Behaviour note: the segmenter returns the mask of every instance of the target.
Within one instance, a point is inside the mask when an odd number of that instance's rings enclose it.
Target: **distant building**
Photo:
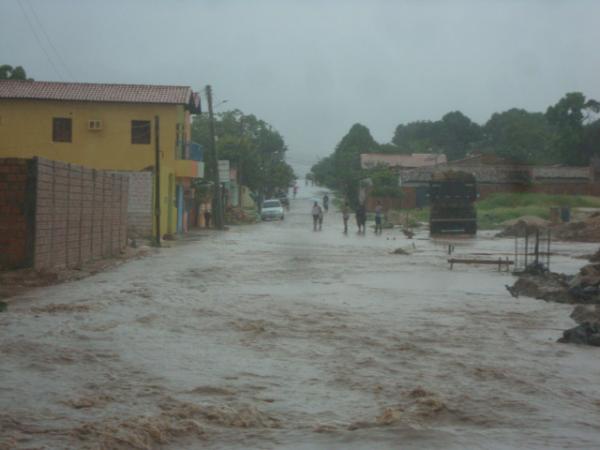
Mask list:
[[[365,153],[360,155],[361,168],[366,169],[373,168],[379,165],[383,165],[395,169],[410,169],[431,166],[446,163],[447,159],[445,154],[427,153],[401,154],[373,153]]]
[[[522,193],[529,192],[566,195],[600,195],[600,184],[596,178],[594,166],[533,165],[522,164],[493,155],[481,154],[435,166],[399,170],[399,183],[402,187],[403,195],[403,204],[407,207],[420,207],[428,204],[427,193],[432,174],[437,171],[450,170],[460,170],[473,174],[477,181],[479,198],[482,199],[494,193]]]
[[[200,112],[200,96],[185,86],[78,83],[2,80],[0,84],[0,157],[15,157],[26,158],[38,156],[97,169],[117,171],[154,171],[156,152],[156,135],[155,117],[159,118],[160,175],[160,225],[162,234],[181,232],[196,221],[193,200],[193,180],[202,177],[204,169],[200,146],[191,142],[191,115]],[[150,181],[146,189],[155,189],[154,182]],[[155,208],[152,200],[149,208]]]

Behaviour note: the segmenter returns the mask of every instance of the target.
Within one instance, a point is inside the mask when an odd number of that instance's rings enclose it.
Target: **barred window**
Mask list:
[[[53,118],[52,138],[54,142],[72,142],[72,119],[68,118]]]
[[[150,144],[151,138],[151,121],[135,120],[131,120],[131,144]]]

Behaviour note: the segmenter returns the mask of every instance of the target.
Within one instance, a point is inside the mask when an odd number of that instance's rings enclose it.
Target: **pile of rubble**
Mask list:
[[[600,247],[594,254],[589,256],[588,258],[590,262],[600,262]]]
[[[553,302],[578,304],[570,316],[579,325],[564,332],[558,342],[567,343],[584,344],[600,346],[600,263],[591,263],[580,269],[579,273],[573,276],[545,271],[540,267],[533,267],[520,276],[513,286],[506,286],[510,293],[515,297],[522,295]]]
[[[521,237],[526,235],[524,234],[532,234],[539,230],[545,229],[550,226],[550,222],[536,216],[522,216],[518,218],[501,223],[504,229],[495,236],[498,237],[514,237],[516,236]]]
[[[563,343],[586,344],[600,347],[600,304],[593,305],[595,306],[583,305],[577,305],[570,316],[578,325],[563,332],[563,336],[557,341]]]
[[[246,224],[253,223],[257,222],[257,215],[255,211],[248,211],[238,207],[228,207],[225,212],[225,222],[232,225],[241,224]]]
[[[527,271],[520,276],[513,286],[506,286],[510,293],[515,297],[522,295],[553,302],[566,303],[597,304],[600,303],[600,263],[592,263],[583,267],[577,275],[573,276],[540,270],[533,269]]]
[[[563,224],[556,227],[552,230],[553,235],[556,239],[568,241],[591,242],[600,242],[600,213],[596,212],[582,220]]]
[[[548,221],[539,217],[533,216],[523,216],[513,220],[507,221],[502,224],[503,230],[496,235],[498,237],[522,237],[526,234],[531,235],[539,230],[550,229],[554,239],[566,241],[593,242],[600,242],[600,212],[596,212],[581,220],[555,225]]]

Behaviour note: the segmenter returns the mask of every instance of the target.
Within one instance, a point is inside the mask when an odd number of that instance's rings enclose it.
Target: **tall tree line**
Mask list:
[[[448,112],[438,121],[417,121],[397,125],[390,143],[380,144],[373,139],[368,128],[360,124],[355,124],[338,144],[331,155],[319,161],[312,169],[312,175],[318,183],[343,192],[349,200],[355,202],[359,180],[368,176],[379,181],[386,178],[380,176],[381,167],[366,171],[360,169],[360,154],[375,152],[399,154],[424,153],[444,153],[450,161],[460,159],[473,152],[492,154],[520,163],[529,164],[549,164],[588,165],[592,157],[600,155],[600,102],[587,98],[580,91],[567,94],[544,112],[532,112],[515,108],[493,114],[485,124],[479,125],[459,111]],[[391,186],[379,186],[387,189]]]
[[[287,190],[288,186],[296,179],[292,167],[284,160],[287,147],[281,134],[266,122],[251,114],[247,115],[238,109],[216,114],[215,119],[215,130],[218,157],[222,160],[227,160],[238,169],[241,179],[241,183],[264,197],[272,196],[279,190]],[[210,148],[210,140],[207,115],[198,115],[194,120],[192,127],[192,140],[199,143],[206,149]],[[206,161],[207,170],[211,165]],[[210,154],[206,154],[205,159],[210,158]]]

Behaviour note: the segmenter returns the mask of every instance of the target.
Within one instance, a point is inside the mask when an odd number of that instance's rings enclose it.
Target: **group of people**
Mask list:
[[[322,230],[323,218],[323,210],[328,211],[329,202],[329,198],[327,194],[323,198],[323,209],[316,200],[312,206],[313,228],[314,231],[318,231]],[[366,233],[366,226],[367,214],[365,206],[363,204],[359,204],[355,211],[355,215],[358,232],[362,234]],[[377,201],[375,209],[375,234],[382,234],[383,208],[380,201]],[[351,214],[351,210],[347,201],[342,208],[342,215],[344,227],[344,233],[348,234],[348,223]]]

